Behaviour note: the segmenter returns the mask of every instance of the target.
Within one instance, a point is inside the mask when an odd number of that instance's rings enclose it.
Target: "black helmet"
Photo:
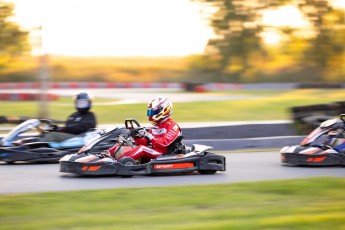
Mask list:
[[[92,101],[93,97],[89,94],[85,92],[82,92],[78,94],[74,97],[74,102],[76,110],[81,113],[86,113],[92,106]]]

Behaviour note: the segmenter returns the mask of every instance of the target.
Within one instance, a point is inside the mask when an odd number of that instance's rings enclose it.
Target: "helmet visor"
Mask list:
[[[161,111],[159,109],[153,110],[155,109],[148,109],[147,112],[147,116],[152,116],[156,115]]]
[[[88,99],[78,99],[76,102],[76,108],[81,109],[90,107],[90,104]]]

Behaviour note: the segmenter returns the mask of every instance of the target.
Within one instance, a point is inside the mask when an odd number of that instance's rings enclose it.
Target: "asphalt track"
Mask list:
[[[167,176],[137,176],[130,178],[114,177],[88,177],[69,174],[59,172],[59,164],[29,164],[21,163],[13,165],[8,165],[4,163],[0,163],[0,194],[41,192],[102,189],[121,188],[148,187],[173,186],[208,184],[215,184],[241,182],[268,180],[303,178],[326,176],[345,177],[345,167],[294,167],[281,165],[280,160],[280,154],[276,151],[264,152],[244,152],[239,151],[225,154],[227,161],[227,168],[226,172],[219,172],[213,175],[201,175],[197,173],[181,175]]]
[[[282,166],[280,162],[280,155],[278,151],[266,152],[244,152],[239,150],[235,153],[231,153],[225,154],[227,159],[227,168],[226,172],[219,172],[213,175],[199,175],[198,173],[174,176],[138,176],[130,178],[112,177],[85,177],[70,174],[60,173],[58,164],[31,164],[21,163],[10,166],[0,161],[0,194],[60,191],[121,188],[148,187],[173,186],[228,183],[252,181],[303,178],[321,176],[328,176],[345,177],[345,167],[298,167]],[[145,90],[138,92],[134,92],[127,90],[108,91],[100,90],[92,90],[94,95],[99,98],[111,96],[119,101],[108,103],[110,105],[116,103],[131,103],[146,102],[160,91],[149,90]],[[175,94],[169,92],[167,96],[172,97],[172,101],[185,101],[187,97],[189,101],[205,101],[205,94],[195,94],[191,97],[183,93]],[[238,97],[224,96],[215,94],[207,97],[209,101],[218,100],[238,100],[246,97]],[[52,92],[65,96],[71,96],[75,94],[75,90],[57,90]],[[259,144],[251,140],[251,146],[239,146],[239,148],[248,147],[257,147],[263,145],[261,139]],[[292,143],[297,143],[294,139]],[[278,146],[284,146],[282,143]]]

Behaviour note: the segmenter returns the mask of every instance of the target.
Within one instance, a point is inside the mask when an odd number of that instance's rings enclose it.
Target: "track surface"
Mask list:
[[[70,174],[60,173],[58,164],[25,164],[7,165],[1,162],[0,165],[0,193],[21,193],[36,192],[59,191],[96,189],[119,188],[172,186],[183,185],[231,183],[236,182],[283,179],[302,178],[320,176],[328,176],[345,177],[345,167],[300,167],[282,166],[280,163],[280,154],[277,152],[239,152],[226,154],[227,162],[227,168],[226,172],[219,172],[213,175],[203,175],[195,174],[172,176],[139,176],[130,178],[112,177],[85,177]]]

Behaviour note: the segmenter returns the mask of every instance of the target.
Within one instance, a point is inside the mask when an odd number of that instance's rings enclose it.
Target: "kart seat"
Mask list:
[[[170,144],[166,153],[164,153],[164,155],[181,154],[183,154],[185,149],[186,149],[185,145],[182,142],[182,138],[183,140],[184,136],[179,136]]]

